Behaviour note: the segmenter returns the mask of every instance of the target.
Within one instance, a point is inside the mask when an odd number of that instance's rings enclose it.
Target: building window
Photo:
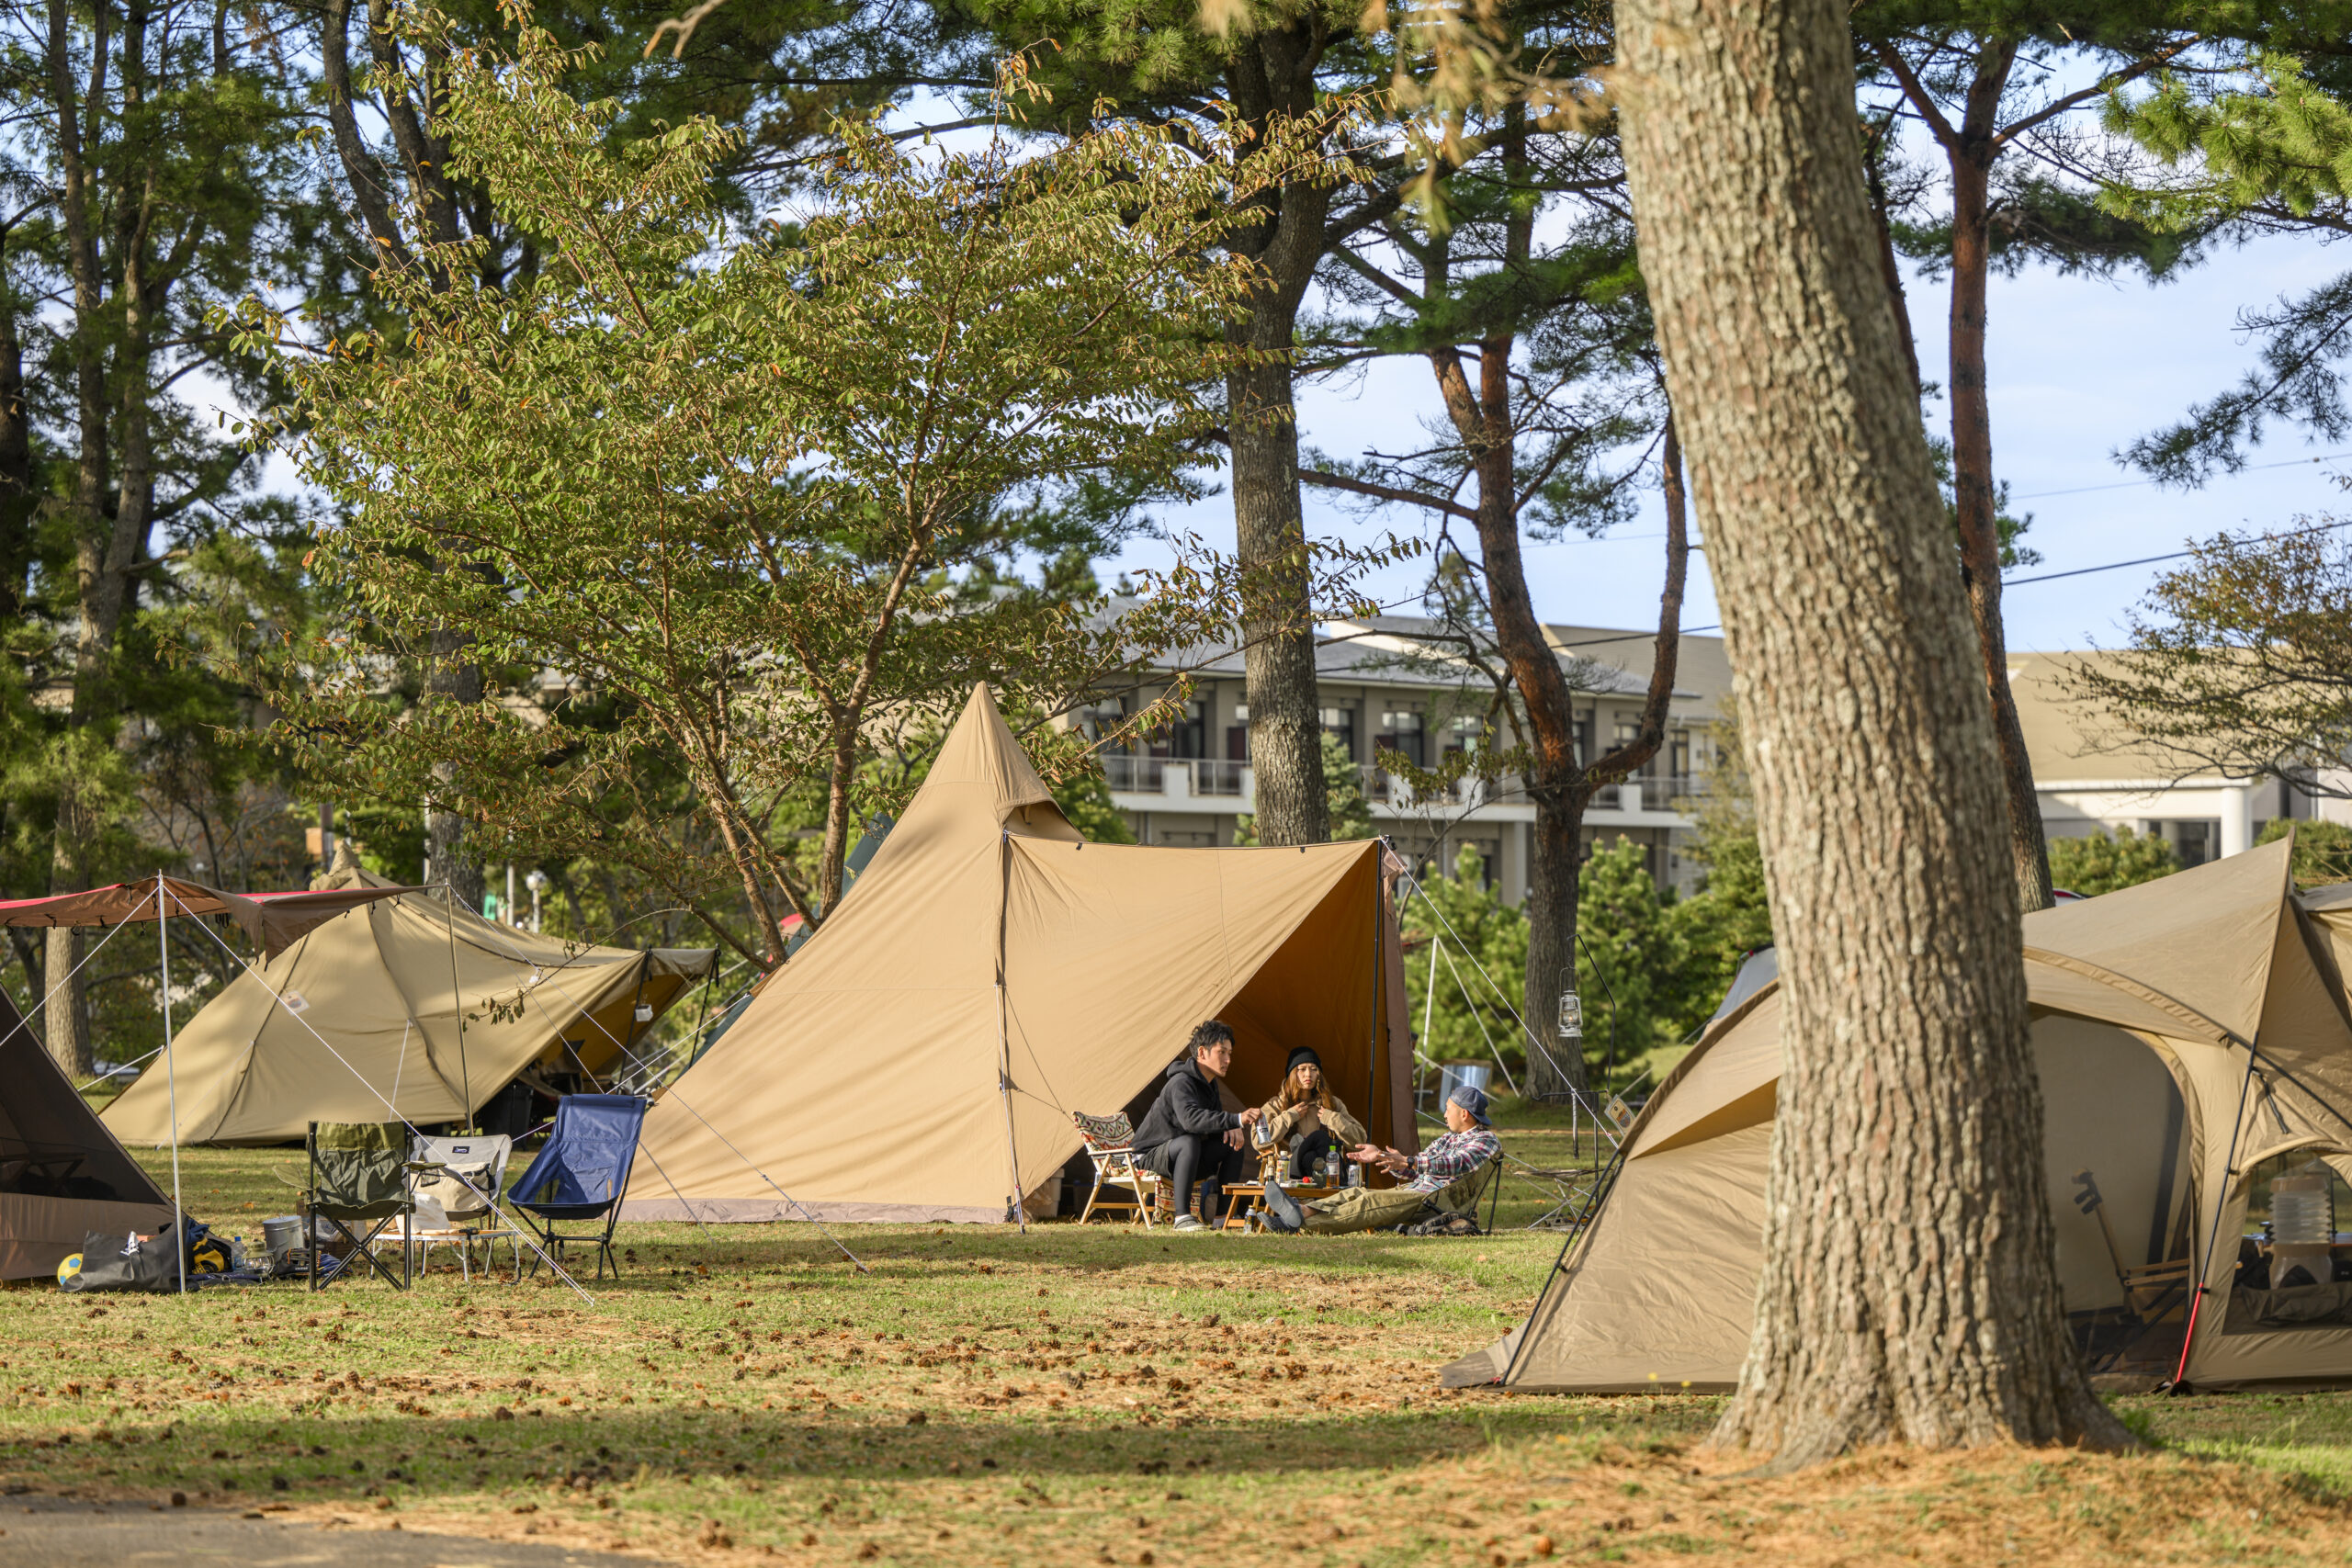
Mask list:
[[[1574,742],[1577,761],[1579,766],[1589,766],[1595,760],[1595,719],[1593,714],[1589,711],[1576,716],[1573,724]]]
[[[1320,709],[1320,722],[1323,732],[1338,740],[1351,760],[1360,760],[1356,743],[1354,709],[1349,707],[1330,706]]]
[[[1416,767],[1426,767],[1427,760],[1424,747],[1423,718],[1418,712],[1391,710],[1382,714],[1382,745],[1400,753]]]
[[[1233,721],[1226,730],[1226,760],[1238,762],[1247,761],[1250,756],[1249,711],[1246,703],[1236,703],[1233,713]]]
[[[1207,721],[1205,703],[1196,701],[1184,705],[1180,717],[1152,738],[1150,754],[1159,758],[1199,759],[1207,756],[1205,749]]]
[[[1075,728],[1088,741],[1098,742],[1106,735],[1114,732],[1125,719],[1125,710],[1119,698],[1110,697],[1096,700],[1093,704],[1078,711]]]
[[[1670,743],[1671,774],[1677,778],[1689,778],[1691,773],[1691,748],[1689,729],[1678,728],[1670,732]]]
[[[1478,749],[1478,741],[1483,728],[1481,720],[1474,716],[1456,716],[1453,721],[1445,748],[1447,752],[1476,752]]]

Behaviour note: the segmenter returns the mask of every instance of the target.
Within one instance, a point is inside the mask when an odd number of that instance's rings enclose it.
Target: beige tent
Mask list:
[[[622,1213],[628,1219],[1003,1221],[1080,1148],[1070,1113],[1115,1111],[1158,1078],[1198,1021],[1222,1017],[1238,1033],[1233,1089],[1254,1104],[1277,1086],[1288,1048],[1309,1044],[1376,1138],[1410,1147],[1409,1049],[1396,926],[1377,841],[1286,848],[1187,849],[1088,844],[1064,818],[981,687],[977,687],[913,802],[839,909],[760,993],[737,1024],[652,1107]]]
[[[172,1204],[92,1112],[6,996],[0,990],[0,1280],[50,1277],[65,1257],[81,1249],[87,1234],[153,1233],[170,1229]]]
[[[715,965],[712,949],[571,948],[561,940],[493,923],[429,894],[390,896],[328,919],[261,967],[242,974],[177,1032],[173,1048],[180,1143],[268,1143],[301,1139],[310,1121],[445,1122],[468,1117],[525,1071],[571,1075],[591,1088],[630,1069],[630,1050],[650,1025],[634,1018],[640,1000],[658,1016]],[[161,1145],[174,1138],[166,1077],[161,1056],[102,1115],[125,1143]],[[380,886],[358,867],[341,859],[328,886]]]
[[[2284,1156],[2352,1165],[2352,1036],[2337,976],[2352,955],[2352,896],[2296,900],[2284,842],[2147,884],[2030,916],[2025,922],[2033,1044],[2045,1100],[2046,1171],[2065,1305],[2085,1342],[2111,1348],[2129,1340],[2129,1366],[2174,1373],[2187,1338],[2186,1377],[2199,1386],[2352,1376],[2352,1283],[2255,1290],[2235,1284],[2249,1201]],[[1732,1387],[1746,1355],[1762,1255],[1766,1182],[1781,1055],[1778,982],[1714,1022],[1630,1128],[1615,1184],[1595,1222],[1566,1253],[1521,1330],[1447,1369],[1447,1382],[1545,1393]],[[2209,1287],[2190,1335],[2185,1312],[2143,1296],[2138,1324],[2124,1322],[2125,1291],[2096,1216],[2077,1207],[2075,1174],[2090,1171],[2127,1269],[2184,1259]]]

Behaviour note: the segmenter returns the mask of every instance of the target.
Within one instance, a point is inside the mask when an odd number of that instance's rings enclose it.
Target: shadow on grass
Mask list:
[[[1378,1232],[1330,1236],[1083,1230],[1059,1225],[1036,1227],[1026,1236],[1009,1230],[963,1228],[944,1235],[857,1231],[842,1236],[852,1254],[871,1269],[910,1262],[934,1265],[973,1262],[1034,1267],[1040,1264],[1096,1273],[1194,1262],[1236,1269],[1301,1269],[1367,1272],[1389,1278],[1451,1275],[1477,1265],[1546,1269],[1568,1238],[1560,1232],[1509,1232],[1476,1237],[1410,1237]],[[764,1227],[765,1235],[681,1235],[666,1224],[658,1235],[624,1224],[615,1245],[635,1252],[639,1265],[662,1268],[789,1264],[851,1267],[842,1252],[806,1227]]]
[[[334,1503],[361,1508],[388,1495],[400,1504],[561,1485],[575,1491],[716,1478],[729,1482],[983,1480],[992,1473],[1070,1479],[1314,1474],[1351,1468],[1400,1468],[1473,1454],[1496,1442],[1547,1437],[1573,1424],[1573,1413],[1555,1402],[1526,1400],[1449,1409],[1303,1419],[1105,1421],[1091,1416],[985,1420],[927,1413],[920,1425],[753,1412],[661,1410],[502,1421],[481,1416],[343,1419],[323,1416],[209,1419],[191,1414],[162,1428],[120,1423],[61,1444],[50,1438],[0,1443],[0,1471],[49,1492],[183,1490],[204,1501]],[[1695,1436],[1714,1419],[1713,1399],[1661,1398],[1622,1402],[1612,1421],[1641,1440]]]

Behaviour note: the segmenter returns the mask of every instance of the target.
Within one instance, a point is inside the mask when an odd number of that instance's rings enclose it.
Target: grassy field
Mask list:
[[[1063,1224],[1033,1227],[857,1227],[842,1232],[864,1272],[812,1226],[623,1226],[629,1272],[583,1301],[550,1280],[468,1286],[437,1270],[406,1297],[362,1280],[312,1297],[282,1286],[173,1298],[71,1298],[37,1286],[0,1292],[0,1488],[283,1514],[346,1527],[524,1535],[688,1562],[1384,1565],[1737,1557],[1787,1562],[2341,1562],[2352,1514],[2352,1395],[2315,1394],[2121,1402],[2159,1448],[2146,1456],[1867,1454],[1794,1480],[1747,1480],[1698,1445],[1714,1413],[1707,1398],[1544,1399],[1438,1391],[1436,1368],[1514,1322],[1554,1262],[1558,1235],[1523,1232],[1472,1240],[1197,1236]],[[191,1211],[231,1230],[283,1210],[298,1153],[197,1151],[183,1156]],[[1565,1132],[1526,1131],[1511,1143],[1537,1164],[1567,1163]],[[1540,1195],[1521,1190],[1505,1206],[1532,1213]]]

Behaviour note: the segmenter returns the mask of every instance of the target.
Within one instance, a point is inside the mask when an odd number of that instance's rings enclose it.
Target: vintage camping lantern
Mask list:
[[[1558,1032],[1564,1040],[1581,1041],[1583,1033],[1583,1018],[1579,995],[1570,988],[1560,995],[1558,1012]]]

